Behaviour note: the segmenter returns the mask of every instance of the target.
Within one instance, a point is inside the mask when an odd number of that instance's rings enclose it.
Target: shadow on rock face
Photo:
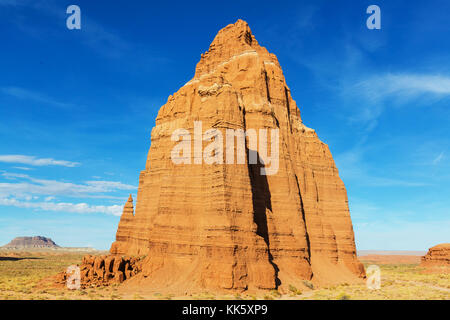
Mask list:
[[[267,219],[267,210],[272,212],[271,194],[266,175],[261,175],[261,169],[264,168],[264,163],[258,152],[253,150],[248,150],[249,154],[254,153],[259,161],[255,164],[248,164],[252,193],[252,197],[254,217],[254,221],[257,226],[257,234],[263,238],[267,246],[270,264],[274,267],[276,279],[276,286],[281,285],[281,281],[278,277],[279,268],[273,261],[273,257],[270,251],[270,244]]]

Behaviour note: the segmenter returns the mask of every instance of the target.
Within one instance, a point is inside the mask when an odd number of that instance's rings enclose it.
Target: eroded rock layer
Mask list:
[[[441,270],[445,270],[446,272],[450,273],[450,243],[443,243],[445,244],[440,244],[430,248],[426,255],[421,258],[421,266],[430,269],[434,269],[437,271]]]
[[[141,263],[139,258],[126,256],[110,255],[95,256],[91,255],[87,255],[83,257],[81,265],[79,266],[80,274],[80,287],[82,288],[106,286],[112,283],[121,283],[137,274],[141,271]],[[57,275],[55,282],[60,285],[67,286],[67,282],[75,283],[68,278],[72,276],[72,280],[75,274],[66,271]]]
[[[134,278],[144,278],[148,286],[190,289],[196,288],[219,289],[271,289],[290,284],[299,285],[304,279],[319,283],[348,282],[364,275],[364,269],[357,259],[352,225],[349,213],[346,190],[339,176],[328,146],[319,140],[314,130],[307,128],[302,122],[299,109],[293,99],[276,56],[259,45],[246,22],[239,20],[220,31],[197,65],[194,78],[176,92],[159,111],[151,136],[151,144],[145,170],[141,172],[135,214],[131,203],[127,203],[111,251],[113,255],[146,255],[143,265],[143,272]],[[171,151],[177,143],[170,138],[176,129],[185,129],[195,138],[194,122],[201,122],[203,132],[213,128],[220,130],[225,140],[225,129],[255,130],[260,140],[259,129],[279,129],[279,164],[276,174],[261,175],[262,163],[250,164],[247,157],[245,164],[206,163],[193,147],[191,164],[175,164],[171,158]],[[245,151],[247,156],[258,151],[246,140]],[[203,142],[203,151],[209,142]],[[237,142],[233,147],[237,154]]]

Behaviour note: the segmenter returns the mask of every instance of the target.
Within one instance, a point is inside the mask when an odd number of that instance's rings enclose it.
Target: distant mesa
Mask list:
[[[421,262],[420,266],[425,268],[426,272],[450,273],[450,243],[444,243],[435,246],[429,249],[426,255],[421,258]]]
[[[2,247],[5,248],[17,249],[26,248],[60,248],[52,239],[41,236],[36,236],[32,237],[18,237],[14,238],[11,242],[4,246]]]
[[[7,244],[1,247],[0,249],[7,250],[25,250],[32,251],[49,250],[72,251],[84,251],[88,252],[92,251],[96,251],[96,249],[88,247],[61,247],[55,243],[52,239],[45,237],[41,236],[25,237],[17,237]]]

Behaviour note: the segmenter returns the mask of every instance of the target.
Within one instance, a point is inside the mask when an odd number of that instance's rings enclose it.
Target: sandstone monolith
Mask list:
[[[293,99],[276,56],[259,45],[246,22],[239,20],[219,31],[206,53],[202,54],[193,78],[169,98],[159,111],[151,136],[151,144],[145,169],[141,172],[135,212],[131,200],[126,203],[117,231],[116,240],[110,248],[111,255],[146,256],[142,263],[142,271],[131,279],[143,286],[159,289],[190,291],[202,289],[213,290],[245,290],[272,289],[290,285],[299,286],[306,280],[319,284],[354,281],[364,275],[364,268],[357,258],[352,224],[349,212],[346,189],[339,175],[328,146],[319,140],[316,132],[303,124],[298,107]],[[203,130],[218,129],[225,139],[227,129],[255,130],[261,142],[260,129],[278,130],[278,169],[275,174],[262,175],[260,170],[265,168],[264,157],[256,146],[245,140],[245,155],[254,155],[259,159],[256,164],[247,160],[244,164],[227,164],[226,160],[208,165],[192,145],[191,163],[175,164],[170,154],[178,142],[173,140],[173,132],[183,128],[191,137],[195,136],[194,122],[201,122]],[[216,139],[217,135],[209,141],[203,141],[203,148]],[[232,150],[237,154],[238,140]]]

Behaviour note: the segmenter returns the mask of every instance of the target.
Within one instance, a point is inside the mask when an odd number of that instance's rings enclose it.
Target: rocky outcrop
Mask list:
[[[32,237],[17,237],[11,241],[11,242],[4,246],[3,247],[3,248],[14,249],[18,249],[41,248],[59,248],[59,247],[52,239],[40,236],[36,236]]]
[[[140,259],[134,257],[106,255],[98,256],[87,255],[83,257],[81,265],[79,266],[80,270],[80,282],[81,288],[105,286],[109,285],[112,283],[121,283],[125,280],[129,279],[141,271]],[[55,283],[62,285],[66,285],[66,282],[69,276],[66,271],[57,276]]]
[[[348,205],[346,189],[339,175],[328,146],[319,140],[316,132],[303,124],[298,107],[293,99],[276,56],[259,45],[246,22],[239,20],[220,31],[197,65],[194,78],[176,92],[159,111],[151,136],[151,143],[145,170],[141,171],[135,215],[130,200],[126,205],[118,227],[116,238],[110,249],[111,255],[148,255],[143,261],[142,272],[131,281],[142,281],[141,286],[186,290],[203,289],[231,289],[235,290],[272,289],[292,284],[300,287],[304,280],[311,280],[316,283],[351,282],[364,276],[364,268],[357,258],[353,231]],[[278,145],[272,143],[266,155],[249,135],[244,144],[245,158],[243,162],[228,156],[228,150],[238,154],[239,140],[223,152],[216,145],[210,154],[217,156],[212,164],[204,161],[210,142],[220,142],[219,134],[202,140],[201,134],[212,128],[220,130],[224,143],[227,129],[254,131],[260,144],[263,139],[262,129],[268,129],[268,141],[277,141]],[[201,149],[198,153],[198,139],[187,148],[193,153],[182,154],[173,162],[173,149],[180,142],[174,141],[173,134],[177,129],[185,129],[178,139],[200,137]],[[273,155],[279,153],[278,166],[267,154]],[[278,130],[278,138],[270,135]],[[253,157],[258,159],[257,163],[248,160]],[[203,126],[198,133],[198,122]]]
[[[121,283],[142,271],[141,257],[122,255],[118,254],[106,255],[88,255],[83,256],[82,263],[78,266],[80,271],[80,280],[82,288],[91,287],[106,286],[112,283]],[[134,213],[132,196],[130,195],[128,200],[125,205],[123,211],[119,224],[119,231],[125,226],[125,230],[129,219],[132,218]],[[67,272],[63,272],[57,275],[55,283],[64,287],[69,276]],[[120,236],[118,231],[118,236]]]
[[[93,285],[104,284],[110,282],[115,282],[120,283],[127,279],[128,279],[140,272],[140,268],[139,259],[134,257],[118,256],[91,256],[87,255],[83,259],[80,269],[81,275],[81,283],[86,286]]]
[[[420,266],[430,270],[440,271],[444,271],[450,273],[450,243],[443,243],[445,244],[440,244],[430,248],[426,255],[421,258],[421,262]]]

